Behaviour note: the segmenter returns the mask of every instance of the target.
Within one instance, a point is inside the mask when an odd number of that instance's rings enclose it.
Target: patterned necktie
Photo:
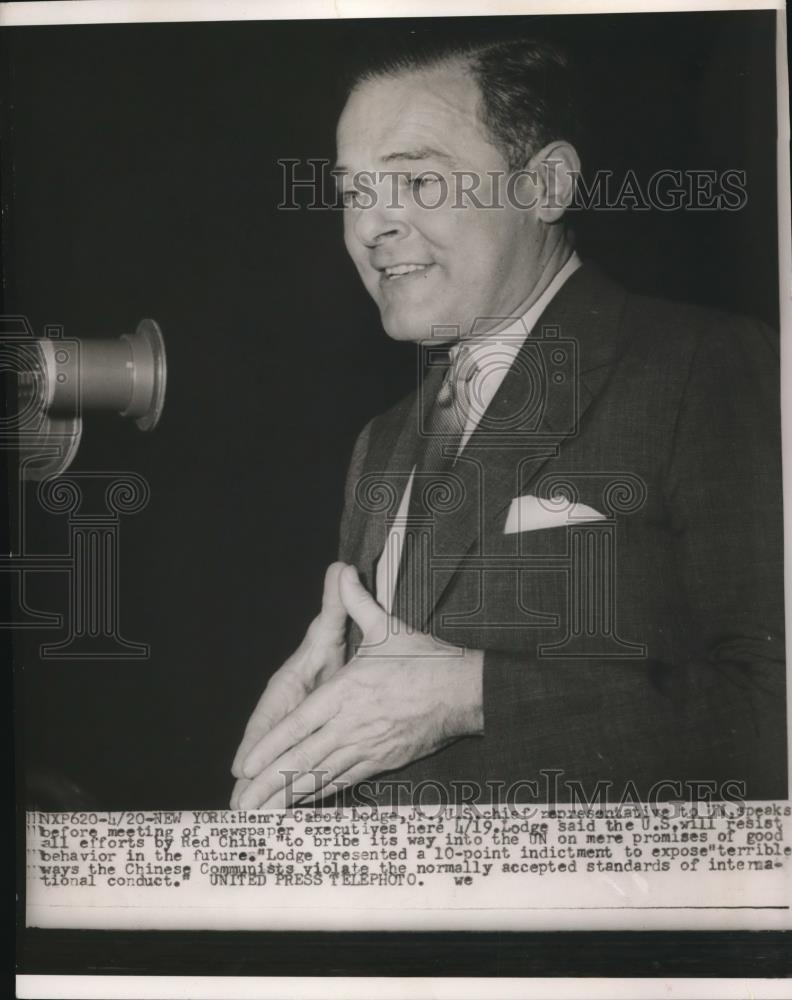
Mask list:
[[[425,437],[418,461],[419,470],[426,472],[439,467],[446,460],[454,461],[460,446],[467,418],[469,385],[475,371],[469,349],[466,345],[457,345],[450,353],[450,362],[437,396],[424,432]]]
[[[422,443],[416,461],[392,614],[414,628],[419,628],[431,605],[431,560],[433,551],[432,538],[436,515],[454,487],[450,479],[464,433],[469,405],[469,396],[476,365],[467,346],[461,345],[451,350],[451,361],[422,432]]]

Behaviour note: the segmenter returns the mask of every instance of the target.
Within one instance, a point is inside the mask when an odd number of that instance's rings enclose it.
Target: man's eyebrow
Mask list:
[[[381,161],[385,163],[402,160],[407,161],[417,161],[435,158],[451,163],[454,161],[450,155],[432,147],[421,147],[413,150],[394,151],[381,157]],[[332,169],[333,173],[343,174],[351,173],[350,168],[337,162]]]
[[[452,159],[448,154],[436,149],[432,147],[421,147],[413,150],[398,151],[387,154],[382,158],[383,162],[390,162],[398,160],[403,160],[412,161],[430,159],[440,159],[450,163]]]

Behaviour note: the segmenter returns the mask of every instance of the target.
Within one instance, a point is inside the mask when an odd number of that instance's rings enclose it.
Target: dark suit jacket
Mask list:
[[[786,758],[778,339],[758,322],[630,294],[587,264],[570,278],[547,308],[505,378],[483,421],[448,476],[449,492],[433,519],[428,595],[413,624],[455,645],[484,650],[484,736],[466,738],[389,776],[450,786],[454,783],[490,784],[478,800],[491,801],[498,783],[539,782],[524,799],[568,801],[575,781],[591,796],[597,781],[611,782],[608,799],[658,794],[658,781],[714,781],[718,798],[726,781],[745,782],[747,798],[786,798]],[[369,424],[356,442],[348,479],[339,558],[359,566],[373,593],[372,570],[413,463],[427,408],[436,393],[438,377],[433,370],[415,392]],[[545,498],[568,495],[606,515],[604,522],[504,534],[511,499],[530,493]],[[659,798],[675,798],[679,790],[670,786]]]

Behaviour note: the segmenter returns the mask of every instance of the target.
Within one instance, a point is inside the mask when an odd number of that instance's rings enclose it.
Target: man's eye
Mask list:
[[[424,173],[426,174],[411,175],[406,178],[406,184],[413,190],[417,190],[426,187],[431,184],[438,182],[438,176],[434,173]]]
[[[347,189],[342,192],[341,197],[343,206],[346,208],[356,207],[358,204],[358,200],[360,196],[360,192],[355,189]]]

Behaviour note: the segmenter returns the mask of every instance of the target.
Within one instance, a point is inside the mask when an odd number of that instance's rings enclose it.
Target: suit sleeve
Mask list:
[[[513,653],[485,652],[484,673],[485,752],[489,771],[513,781],[535,776],[538,769],[560,770],[589,789],[602,778],[623,789],[631,782],[643,798],[662,782],[697,781],[742,783],[746,798],[787,798],[781,467],[778,355],[772,334],[763,328],[735,322],[733,327],[703,334],[690,368],[662,471],[668,531],[694,641],[681,642],[667,662],[581,660],[519,662]]]

